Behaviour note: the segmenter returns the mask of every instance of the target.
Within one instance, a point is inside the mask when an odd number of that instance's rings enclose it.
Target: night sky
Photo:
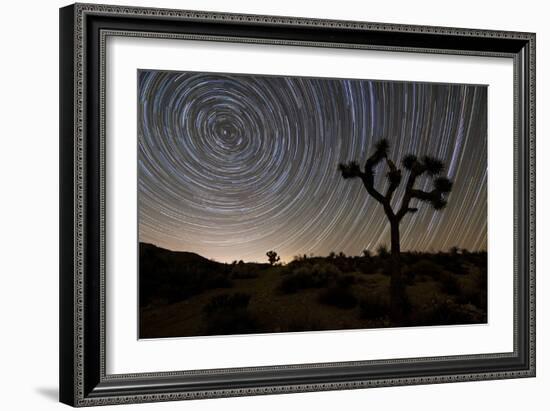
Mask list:
[[[389,245],[389,225],[381,205],[368,195],[360,179],[344,180],[338,169],[338,163],[356,160],[363,166],[379,138],[387,138],[390,143],[390,157],[400,166],[404,154],[431,155],[445,161],[445,174],[455,182],[445,210],[434,211],[429,204],[412,201],[411,206],[418,204],[419,212],[405,216],[401,224],[401,250],[440,251],[455,246],[472,250],[487,249],[487,86],[467,85],[184,72],[138,71],[138,176],[139,240],[173,250],[190,251],[215,260],[229,262],[235,260],[267,262],[265,251],[275,250],[285,262],[300,254],[326,255],[332,251],[358,256],[364,248],[374,251],[379,244]],[[386,188],[385,165],[381,162],[374,185],[384,193]],[[420,178],[417,187],[429,191],[433,185],[428,178]],[[404,181],[392,199],[394,205],[400,203]]]

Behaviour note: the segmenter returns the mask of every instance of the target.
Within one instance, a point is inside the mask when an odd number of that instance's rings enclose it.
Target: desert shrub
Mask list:
[[[210,277],[205,280],[204,288],[206,289],[223,288],[230,288],[234,285],[233,284],[230,278],[226,275],[225,275],[217,274],[219,275],[214,275]]]
[[[352,272],[357,270],[358,260],[362,259],[359,257],[355,257],[347,256],[341,252],[334,258],[329,261],[334,266],[340,271],[345,273]]]
[[[330,278],[337,276],[341,274],[341,272],[337,267],[332,264],[324,263],[317,263],[319,264],[315,264],[312,268],[312,271],[318,274],[318,275]]]
[[[309,275],[301,274],[292,274],[281,281],[278,287],[279,291],[285,294],[291,294],[305,288],[310,288],[313,286],[313,282]]]
[[[342,258],[344,259],[337,258],[335,261],[335,265],[339,271],[345,273],[352,272],[356,270],[356,265],[351,258]]]
[[[341,273],[334,265],[318,263],[313,265],[303,265],[295,269],[291,275],[289,275],[282,280],[279,286],[280,291],[285,294],[289,294],[297,292],[304,289],[315,288],[319,288],[327,285],[330,280],[341,274]]]
[[[380,244],[377,248],[377,253],[378,257],[385,258],[389,257],[390,253],[389,254],[388,247],[384,244]]]
[[[443,271],[441,267],[437,264],[429,260],[423,259],[411,265],[408,270],[416,276],[425,275],[429,276],[435,279],[438,279]]]
[[[295,255],[293,258],[293,262],[304,262],[308,260],[308,255],[304,253],[305,254]]]
[[[454,259],[451,259],[444,265],[445,269],[455,274],[459,274],[462,275],[467,274],[467,268],[458,257]]]
[[[410,267],[406,266],[402,268],[402,271],[405,284],[410,285],[414,284],[417,277],[416,272],[410,269]]]
[[[402,264],[406,265],[410,265],[420,261],[419,254],[415,252],[402,252],[400,257],[401,261]]]
[[[259,330],[258,322],[254,316],[247,310],[251,295],[243,293],[236,293],[234,294],[223,294],[214,296],[204,308],[203,310],[206,316],[205,327],[205,333],[210,335],[221,334],[234,334],[255,332]]]
[[[250,279],[258,277],[258,271],[253,267],[247,264],[236,264],[232,266],[231,273],[231,277],[234,279]]]
[[[359,314],[361,319],[368,319],[372,320],[381,318],[389,315],[390,307],[389,300],[385,299],[378,295],[374,296],[370,296],[366,298],[362,298],[359,302],[359,307],[360,311]]]
[[[364,274],[374,274],[380,270],[380,260],[377,258],[370,258],[368,259],[363,257],[363,258],[358,259],[358,260],[355,265],[357,271],[358,271]]]
[[[383,275],[390,276],[391,276],[392,272],[392,263],[390,259],[384,259],[386,260],[381,260],[379,265],[380,269],[380,271]]]
[[[349,286],[345,286],[339,285],[335,285],[325,289],[319,294],[318,301],[322,304],[327,305],[334,306],[339,308],[348,309],[354,308],[357,304],[357,297],[353,293]]]
[[[442,267],[447,271],[451,272],[455,274],[460,274],[462,275],[467,273],[467,268],[464,264],[465,260],[463,255],[455,252],[456,253],[451,252],[447,253],[442,252],[432,255],[433,261]]]
[[[451,295],[457,295],[461,292],[461,288],[459,282],[456,277],[452,274],[445,272],[443,272],[440,276],[439,280],[441,285],[441,290],[445,293]]]
[[[487,308],[487,270],[481,270],[471,281],[464,281],[461,288],[461,292],[455,299],[456,302],[462,304],[472,304],[485,312]]]
[[[327,284],[327,279],[321,276],[312,273],[298,272],[300,273],[293,274],[287,277],[282,280],[279,286],[280,291],[286,294],[291,294],[299,291],[304,289],[313,288],[318,288],[323,286]]]
[[[432,303],[419,310],[414,320],[415,325],[440,325],[463,324],[481,323],[486,321],[486,314],[471,304],[458,304],[449,299],[434,299]]]
[[[246,309],[249,303],[251,297],[249,294],[241,293],[236,293],[232,294],[222,294],[212,297],[209,302],[205,305],[204,310],[205,313],[210,314],[220,311],[234,310],[239,309]]]
[[[337,277],[336,281],[336,285],[342,287],[347,287],[352,285],[356,283],[357,281],[356,277],[353,275],[347,274],[349,275],[344,275]]]

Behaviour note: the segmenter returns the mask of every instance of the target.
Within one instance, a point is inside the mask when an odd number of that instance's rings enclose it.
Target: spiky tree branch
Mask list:
[[[339,164],[339,168],[344,179],[355,178],[360,178],[362,181],[367,191],[371,196],[384,205],[386,204],[386,198],[379,191],[375,189],[374,185],[375,167],[383,160],[387,157],[387,152],[389,144],[386,140],[382,140],[377,143],[374,153],[367,159],[363,172],[358,163],[354,161],[344,164]]]
[[[407,154],[402,161],[403,166],[409,173],[402,201],[398,211],[394,212],[390,204],[394,194],[402,180],[402,172],[388,156],[389,142],[385,138],[376,143],[375,149],[371,156],[367,159],[363,171],[358,163],[354,161],[338,165],[344,179],[360,178],[369,194],[384,206],[386,214],[391,218],[396,217],[399,221],[408,213],[418,212],[418,208],[410,206],[411,200],[415,199],[430,203],[434,209],[443,209],[447,203],[445,197],[452,189],[452,182],[446,177],[437,177],[444,169],[443,161],[429,156],[423,156],[420,160],[415,154]],[[389,184],[385,195],[378,191],[374,186],[375,169],[384,160],[389,170],[386,174]],[[418,178],[425,174],[433,178],[434,186],[433,190],[428,192],[415,188],[415,184]]]
[[[385,198],[388,203],[390,202],[395,191],[398,187],[401,182],[402,174],[401,170],[397,168],[393,162],[386,155],[386,164],[390,170],[387,174],[387,178],[389,182],[389,185],[386,193]]]
[[[410,207],[410,200],[415,199],[430,203],[434,209],[438,210],[444,208],[447,202],[444,196],[450,192],[452,188],[452,182],[446,177],[436,177],[445,169],[441,160],[428,156],[424,156],[420,161],[415,155],[409,154],[403,158],[403,164],[409,171],[409,176],[400,208],[396,215],[400,221],[408,212],[416,212],[418,208]],[[416,180],[425,173],[433,178],[434,187],[432,191],[427,192],[419,189],[414,188]]]

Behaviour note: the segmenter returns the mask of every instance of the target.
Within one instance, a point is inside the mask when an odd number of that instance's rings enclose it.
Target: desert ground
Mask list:
[[[140,271],[139,275],[140,303],[139,329],[141,338],[153,338],[262,333],[377,328],[383,327],[448,325],[485,323],[487,319],[487,252],[472,252],[455,248],[445,252],[428,253],[402,252],[402,273],[406,286],[407,316],[399,325],[390,320],[390,256],[383,246],[374,253],[365,252],[363,256],[347,256],[342,253],[321,257],[302,255],[287,264],[249,263],[238,261],[229,264],[212,261],[193,253],[169,251],[143,242],[140,246]]]

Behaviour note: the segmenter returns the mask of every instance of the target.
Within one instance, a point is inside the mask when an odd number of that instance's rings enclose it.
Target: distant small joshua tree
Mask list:
[[[393,196],[402,181],[402,172],[388,156],[389,144],[388,139],[382,139],[376,144],[374,153],[368,158],[363,170],[355,160],[346,164],[339,164],[339,169],[344,179],[359,178],[362,182],[369,195],[382,205],[390,224],[391,232],[391,240],[392,270],[390,287],[391,293],[392,319],[398,323],[404,319],[405,293],[401,272],[400,251],[400,237],[399,226],[402,219],[409,213],[414,213],[418,211],[417,206],[411,206],[411,200],[417,200],[429,203],[435,211],[443,209],[447,203],[446,197],[452,188],[452,182],[446,177],[440,176],[444,169],[444,165],[441,160],[428,156],[420,158],[413,154],[406,155],[402,160],[402,164],[409,174],[405,186],[405,190],[398,209],[394,210],[391,205]],[[381,162],[385,162],[389,170],[386,175],[389,184],[385,194],[378,191],[374,186],[375,169]],[[424,191],[415,187],[416,180],[425,174],[433,180],[433,188],[429,191]]]
[[[371,253],[369,249],[364,249],[362,252],[362,256],[367,259],[369,259],[371,257]]]
[[[271,250],[266,253],[267,256],[269,261],[269,264],[273,266],[274,265],[280,261],[280,257],[278,256],[276,252]]]

